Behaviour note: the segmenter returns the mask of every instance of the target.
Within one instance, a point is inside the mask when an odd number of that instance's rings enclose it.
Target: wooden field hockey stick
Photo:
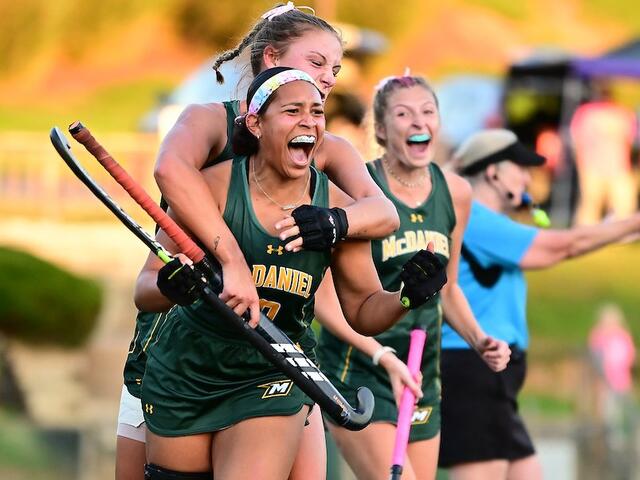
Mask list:
[[[351,430],[359,430],[367,426],[373,413],[374,399],[370,390],[362,386],[357,393],[357,407],[353,408],[315,365],[286,335],[261,313],[259,326],[254,329],[250,327],[247,321],[233,312],[215,293],[216,288],[221,289],[222,278],[216,266],[206,265],[215,273],[209,282],[203,275],[203,282],[199,285],[201,298],[214,308],[223,319],[236,327],[239,333],[264,355],[266,359],[287,376],[339,425]],[[72,127],[72,133],[127,191],[136,202],[154,219],[183,252],[193,260],[197,266],[207,261],[204,253],[182,230],[149,196],[95,140],[85,127],[76,122]],[[171,254],[124,211],[91,177],[72,154],[69,143],[59,128],[53,127],[50,133],[50,138],[55,149],[73,172],[106,207],[156,255],[166,264],[173,259]]]
[[[405,385],[402,394],[398,414],[395,443],[392,458],[392,462],[390,480],[398,480],[401,478],[406,454],[413,414],[415,410],[415,394]],[[425,330],[421,328],[413,328],[410,334],[410,341],[407,364],[411,376],[415,379],[421,368],[422,357],[427,335]]]

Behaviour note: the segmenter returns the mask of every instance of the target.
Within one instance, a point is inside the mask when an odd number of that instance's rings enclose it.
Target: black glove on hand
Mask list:
[[[193,266],[196,271],[200,273],[207,279],[212,291],[218,295],[222,292],[223,288],[222,272],[222,268],[219,262],[212,255],[208,254],[202,260],[195,264]]]
[[[348,221],[344,210],[337,207],[331,209],[309,205],[301,205],[294,210],[291,214],[295,221],[300,231],[300,236],[303,240],[302,246],[305,250],[318,251],[322,251],[327,250],[333,247],[340,241],[345,239],[348,231]]]
[[[157,286],[162,294],[174,303],[183,306],[188,306],[195,302],[199,296],[198,282],[202,282],[200,274],[188,265],[183,264],[177,257],[170,262],[166,264],[158,271]]]
[[[411,309],[418,308],[440,291],[447,281],[446,272],[446,268],[435,254],[426,250],[420,250],[409,260],[404,264],[400,277],[404,284],[401,293],[401,302],[404,307]]]

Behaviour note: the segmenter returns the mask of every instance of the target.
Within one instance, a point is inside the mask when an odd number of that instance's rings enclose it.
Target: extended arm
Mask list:
[[[406,365],[390,350],[380,350],[383,346],[375,338],[362,335],[353,330],[344,317],[333,283],[333,279],[329,268],[326,273],[320,286],[316,292],[315,311],[316,319],[330,332],[344,342],[350,344],[368,356],[373,357],[376,352],[384,352],[379,358],[379,365],[385,369],[389,375],[397,402],[405,385],[409,387],[418,398],[422,397],[420,386],[412,377]]]
[[[371,239],[384,237],[394,232],[399,226],[399,218],[396,210],[392,203],[383,193],[370,176],[362,158],[352,145],[344,139],[327,134],[323,146],[323,154],[324,162],[323,169],[336,185],[357,201],[345,209],[349,223],[348,238],[366,238]]]
[[[524,255],[520,263],[522,269],[532,269],[549,267],[565,259],[580,256],[621,240],[630,235],[640,233],[640,213],[636,213],[626,219],[601,223],[597,225],[576,227],[564,230],[540,230],[535,237],[531,245]]]
[[[456,175],[447,173],[447,179],[452,196],[456,215],[456,225],[452,233],[452,237],[449,261],[447,267],[447,283],[441,291],[441,298],[443,309],[449,323],[471,347],[479,353],[483,359],[493,370],[498,371],[505,368],[509,358],[510,351],[506,343],[487,336],[478,323],[458,283],[458,270],[462,237],[468,221],[471,203],[471,189],[468,183]]]
[[[221,151],[226,140],[226,121],[224,115],[224,108],[220,105],[197,106],[193,105],[184,111],[161,145],[154,174],[160,190],[182,224],[190,230],[218,260],[222,266],[226,284],[220,298],[226,301],[232,299],[243,307],[251,309],[252,321],[257,322],[259,314],[258,297],[250,273],[238,244],[223,219],[213,200],[211,192],[200,171],[212,151]]]
[[[370,176],[363,160],[354,148],[346,140],[326,133],[322,146],[316,159],[316,166],[325,172],[334,183],[356,201],[344,207],[348,224],[347,238],[356,239],[369,239],[382,238],[390,234],[399,227],[399,219],[395,208],[390,200],[385,197],[383,193]],[[276,224],[281,239],[293,238],[288,244],[287,249],[295,250],[301,248],[303,243],[302,238],[295,238],[300,232],[293,217],[288,217]]]

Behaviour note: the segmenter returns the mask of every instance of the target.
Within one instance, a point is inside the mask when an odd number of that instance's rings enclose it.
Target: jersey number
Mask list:
[[[259,303],[261,311],[273,322],[280,309],[281,305],[280,303],[262,299],[260,298]]]

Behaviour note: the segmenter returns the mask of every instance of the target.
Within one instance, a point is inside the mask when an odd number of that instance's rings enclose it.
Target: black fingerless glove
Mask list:
[[[400,277],[404,284],[401,293],[401,302],[404,307],[410,309],[418,308],[440,291],[447,281],[446,272],[446,268],[436,255],[426,250],[420,250],[409,260],[403,266]]]
[[[303,243],[302,247],[306,250],[317,251],[322,251],[330,249],[335,246],[338,242],[346,238],[348,229],[348,221],[344,210],[337,207],[331,209],[309,205],[301,205],[294,210],[291,214],[295,221],[300,231],[299,236],[303,239]]]
[[[183,264],[177,257],[170,262],[166,264],[158,271],[157,286],[162,294],[174,303],[183,306],[188,306],[195,302],[199,296],[198,282],[202,282],[200,274],[188,265]]]
[[[222,271],[222,267],[215,257],[208,253],[201,261],[193,265],[194,269],[203,275],[207,279],[212,291],[218,295],[222,292],[223,288]]]

